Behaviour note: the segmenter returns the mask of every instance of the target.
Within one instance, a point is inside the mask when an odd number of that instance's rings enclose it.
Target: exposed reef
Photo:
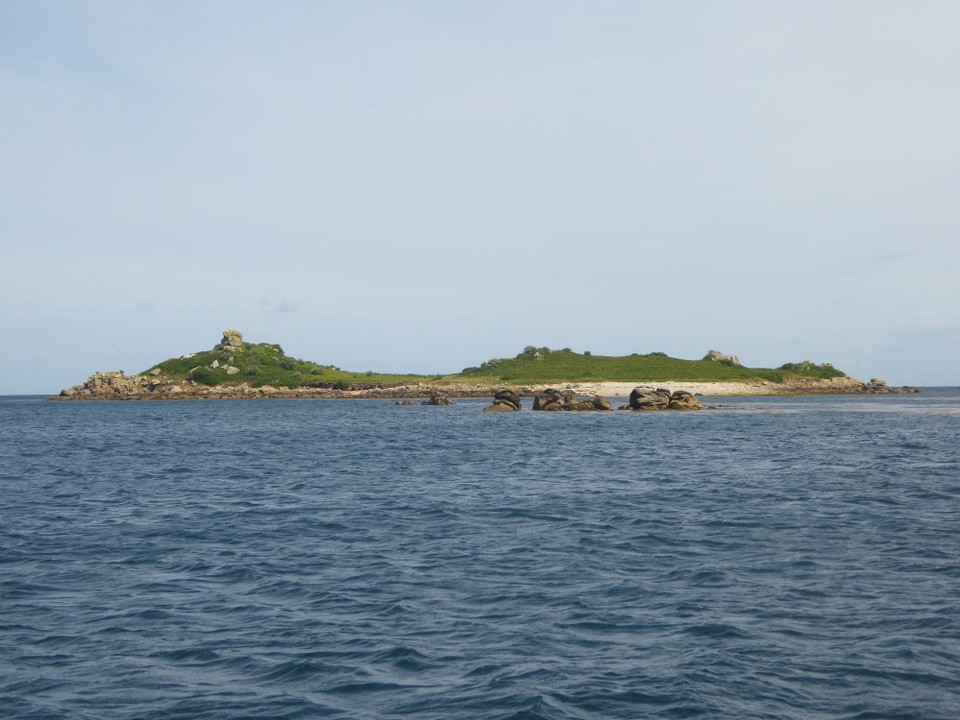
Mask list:
[[[562,392],[554,388],[548,388],[534,397],[533,410],[538,411],[606,411],[611,409],[611,405],[607,399],[599,395],[589,400],[578,398],[574,390],[566,390]]]
[[[889,386],[884,380],[873,378],[867,383],[848,377],[839,377],[835,378],[794,378],[787,382],[770,385],[777,390],[773,394],[782,394],[786,395],[797,394],[903,394],[921,393],[918,388],[910,386]]]

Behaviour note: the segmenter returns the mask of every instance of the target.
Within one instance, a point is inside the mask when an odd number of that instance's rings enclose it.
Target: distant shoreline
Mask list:
[[[850,377],[830,363],[816,364],[807,360],[770,369],[744,367],[737,356],[711,349],[701,360],[683,360],[658,352],[615,357],[528,345],[515,358],[495,358],[452,375],[405,375],[368,372],[357,373],[288,356],[277,343],[246,343],[240,330],[226,329],[214,348],[164,360],[141,373],[128,375],[122,370],[95,373],[82,384],[63,389],[54,400],[75,400],[318,398],[370,398],[409,399],[435,396],[458,397],[492,397],[500,390],[510,389],[513,397],[538,395],[549,389],[560,390],[565,397],[628,397],[636,387],[697,396],[733,396],[919,392],[914,388],[895,388],[876,378],[867,383]],[[685,380],[652,380],[658,378],[689,378]],[[569,378],[562,381],[543,378]]]
[[[824,379],[807,378],[778,383],[767,381],[745,382],[686,382],[682,381],[588,382],[543,383],[531,385],[468,385],[461,383],[412,383],[392,385],[353,386],[346,388],[304,387],[291,388],[266,386],[255,388],[245,383],[211,386],[189,381],[160,380],[139,375],[127,376],[120,373],[95,374],[83,385],[67,389],[49,399],[60,401],[111,400],[204,400],[285,398],[350,399],[412,399],[441,395],[453,398],[490,398],[501,388],[511,387],[524,397],[534,397],[548,388],[571,392],[580,397],[626,398],[635,387],[663,388],[672,392],[683,391],[696,395],[710,397],[739,396],[773,396],[843,394],[895,394],[920,392],[915,387],[893,388],[877,380],[866,383],[848,377]]]

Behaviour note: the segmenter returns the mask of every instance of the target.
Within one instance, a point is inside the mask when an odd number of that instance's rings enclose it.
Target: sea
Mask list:
[[[507,719],[710,718],[899,719],[960,717],[960,390],[928,388],[920,395],[704,398],[716,409],[699,412],[537,413],[481,413],[485,400],[458,400],[453,407],[397,407],[375,400],[52,402],[40,397],[0,397],[0,719],[338,718]]]

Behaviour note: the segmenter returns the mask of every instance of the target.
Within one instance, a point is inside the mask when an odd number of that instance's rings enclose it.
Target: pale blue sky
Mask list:
[[[606,2],[52,2],[0,2],[0,235],[2,242],[0,393],[54,392],[105,369],[142,370],[160,359],[213,346],[223,328],[238,327],[248,340],[278,342],[292,355],[356,370],[451,372],[534,344],[612,354],[659,351],[691,359],[715,347],[757,367],[802,360],[831,361],[854,376],[914,384],[960,384],[960,81],[960,4],[953,2]]]

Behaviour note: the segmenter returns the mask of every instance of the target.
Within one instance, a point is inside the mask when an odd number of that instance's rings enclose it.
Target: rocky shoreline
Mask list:
[[[408,399],[441,396],[452,398],[491,397],[503,390],[503,386],[434,384],[424,383],[389,386],[378,384],[359,384],[343,387],[333,385],[290,388],[267,386],[255,388],[244,382],[227,385],[210,386],[190,381],[174,380],[160,374],[128,375],[121,371],[95,373],[84,384],[65,389],[50,399],[60,401],[106,400],[199,400],[298,398],[351,399]],[[787,382],[719,383],[657,382],[654,386],[671,394],[681,392],[696,396],[855,394],[896,394],[921,392],[914,387],[890,387],[883,380],[873,379],[867,383],[848,377],[826,379],[804,378]],[[510,388],[520,397],[536,397],[549,390],[581,396],[627,398],[639,383],[597,383],[568,383],[535,385]]]

